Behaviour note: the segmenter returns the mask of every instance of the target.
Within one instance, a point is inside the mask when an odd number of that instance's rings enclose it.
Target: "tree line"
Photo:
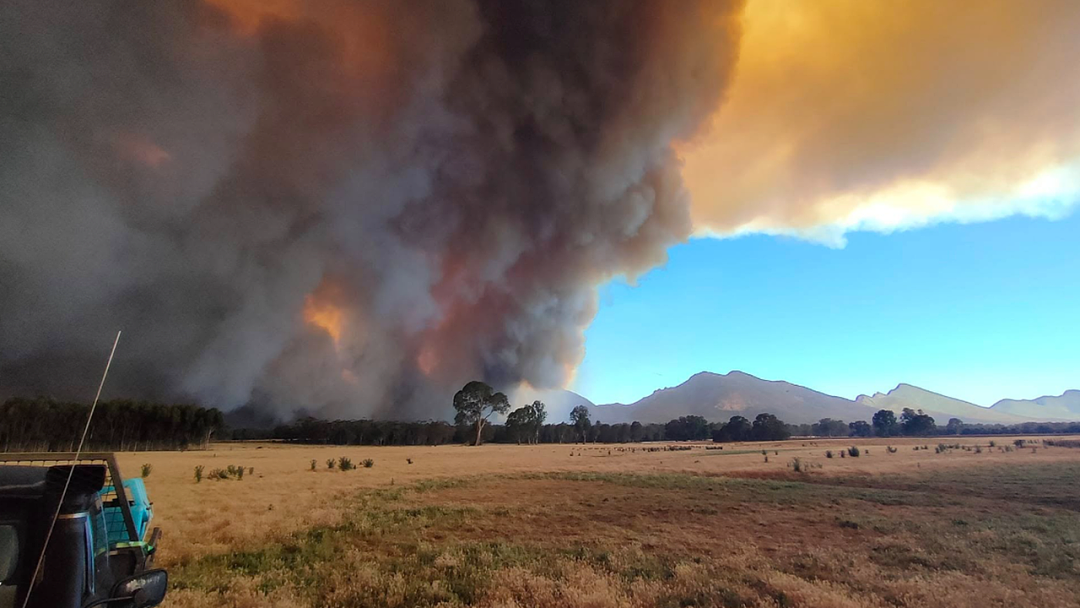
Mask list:
[[[953,417],[944,428],[937,426],[933,418],[920,410],[904,409],[898,418],[891,410],[879,410],[870,421],[845,422],[826,418],[812,424],[787,424],[771,413],[761,413],[752,420],[737,415],[724,422],[711,422],[700,416],[683,416],[665,423],[633,423],[610,424],[592,421],[588,406],[580,405],[572,409],[567,422],[548,424],[545,405],[540,400],[512,410],[506,395],[481,382],[475,381],[467,384],[454,395],[455,424],[439,421],[408,422],[364,420],[323,420],[305,418],[265,431],[238,430],[233,433],[234,439],[276,439],[295,442],[347,445],[421,445],[501,443],[630,443],[654,441],[702,441],[727,442],[784,440],[792,436],[865,437],[920,436],[981,433],[1057,433],[1080,432],[1080,423],[1056,423],[1007,427],[965,424]],[[496,415],[506,415],[505,423],[491,422]]]
[[[870,421],[849,422],[825,418],[813,424],[787,424],[768,412],[751,419],[736,415],[725,422],[711,422],[700,416],[683,416],[664,423],[634,423],[608,424],[592,421],[588,406],[575,406],[566,422],[548,423],[546,407],[540,400],[512,410],[507,397],[481,382],[471,382],[454,396],[455,424],[444,421],[328,420],[305,417],[267,429],[226,429],[221,411],[188,404],[160,404],[143,401],[119,400],[99,402],[84,450],[101,451],[165,450],[205,447],[211,438],[243,440],[279,440],[301,443],[344,445],[434,445],[470,443],[630,443],[656,441],[778,441],[794,436],[843,437],[874,437],[991,434],[1057,434],[1080,433],[1080,422],[1007,425],[967,424],[954,417],[941,427],[923,411],[904,408],[898,418],[891,410],[879,410]],[[0,405],[0,451],[74,451],[88,412],[88,404],[40,399],[11,398]],[[497,415],[505,415],[505,423],[491,421]]]
[[[162,404],[143,401],[113,400],[98,402],[83,450],[88,451],[126,451],[175,450],[206,446],[211,438],[225,426],[222,412],[189,404]],[[74,451],[85,426],[90,407],[85,403],[57,401],[45,398],[28,399],[12,398],[0,403],[0,451]]]

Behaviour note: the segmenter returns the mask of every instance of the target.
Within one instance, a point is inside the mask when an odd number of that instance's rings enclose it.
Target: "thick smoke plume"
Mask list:
[[[115,329],[125,330],[109,384],[110,396],[195,400],[224,408],[252,402],[284,413],[302,407],[328,415],[397,417],[444,416],[453,390],[475,377],[500,385],[560,386],[583,356],[583,328],[596,312],[596,284],[618,274],[632,275],[663,261],[666,248],[691,234],[689,204],[671,142],[691,137],[719,103],[738,47],[737,3],[668,1],[506,2],[499,0],[262,2],[9,0],[0,6],[0,308],[0,396],[22,393],[84,398],[92,391]]]
[[[1017,214],[1044,217],[1062,216],[1080,201],[1080,80],[1075,73],[1080,50],[1080,3],[1073,0],[886,1],[844,0],[749,0],[743,13],[744,30],[735,77],[707,135],[680,149],[686,159],[684,178],[693,197],[692,218],[697,231],[724,234],[743,232],[793,233],[838,245],[849,230],[893,231],[940,221],[982,221]]]

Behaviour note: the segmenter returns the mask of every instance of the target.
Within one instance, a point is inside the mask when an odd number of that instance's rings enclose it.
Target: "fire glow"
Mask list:
[[[316,295],[312,294],[306,297],[303,312],[303,319],[309,324],[325,331],[332,339],[336,348],[340,348],[344,324],[344,314],[342,309],[325,300],[319,299]]]

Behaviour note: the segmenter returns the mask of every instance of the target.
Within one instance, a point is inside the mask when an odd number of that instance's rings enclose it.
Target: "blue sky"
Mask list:
[[[888,234],[861,232],[848,234],[846,247],[837,249],[793,238],[757,235],[726,239],[701,238],[671,249],[669,263],[646,274],[633,286],[620,279],[602,287],[599,313],[586,333],[587,354],[571,388],[598,403],[635,401],[658,388],[677,385],[696,372],[741,370],[764,378],[785,380],[844,397],[889,390],[901,381],[986,406],[1001,398],[1032,398],[1080,387],[1080,211],[1055,221],[1017,216],[986,223],[944,224]]]

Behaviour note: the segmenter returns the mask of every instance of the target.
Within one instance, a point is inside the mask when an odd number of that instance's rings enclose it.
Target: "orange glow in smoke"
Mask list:
[[[166,163],[172,160],[171,154],[143,135],[129,133],[117,136],[114,141],[118,153],[121,157],[153,169],[159,168]]]
[[[433,374],[438,367],[439,362],[439,358],[434,348],[429,345],[424,345],[420,350],[417,360],[417,366],[423,374],[429,377]]]
[[[336,348],[340,345],[344,324],[344,315],[342,310],[325,299],[318,297],[314,294],[306,296],[303,312],[304,320],[308,323],[324,330],[333,340]]]

